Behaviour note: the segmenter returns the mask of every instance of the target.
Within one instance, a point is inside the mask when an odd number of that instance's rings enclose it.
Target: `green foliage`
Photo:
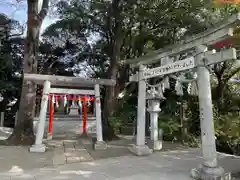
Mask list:
[[[122,128],[132,126],[130,127],[135,126],[135,122],[137,113],[136,105],[136,96],[131,96],[127,95],[120,99],[119,100],[119,104],[117,111],[115,111],[114,116],[110,118],[110,123],[114,128],[116,131],[120,129],[118,128]]]
[[[220,114],[216,109],[214,114],[215,122],[215,133],[219,144],[225,144],[231,149],[232,153],[236,155],[240,155],[240,132],[240,128],[239,113],[234,113]]]
[[[163,130],[163,136],[164,140],[171,141],[180,141],[181,135],[181,127],[179,122],[179,118],[176,116],[165,114],[166,115],[162,114],[159,117],[159,128]]]
[[[19,27],[19,23],[17,21],[9,19],[5,16],[4,15],[0,15],[0,23],[1,25],[4,21],[4,30],[3,34],[0,33],[1,44],[0,47],[0,92],[3,97],[7,99],[6,100],[2,102],[0,107],[1,110],[5,110],[6,106],[6,102],[7,104],[11,99],[19,97],[20,95],[21,78],[17,77],[14,73],[21,73],[22,66],[23,50],[23,39],[18,36],[15,36],[12,31],[17,31]]]
[[[123,123],[124,125],[122,117],[117,117],[113,116],[109,118],[109,122],[111,126],[114,130],[115,132],[119,132],[120,128],[123,127]]]

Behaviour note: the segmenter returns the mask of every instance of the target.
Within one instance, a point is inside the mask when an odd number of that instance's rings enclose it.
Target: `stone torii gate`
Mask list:
[[[169,75],[173,73],[180,72],[195,68],[197,69],[197,78],[199,98],[201,130],[202,148],[202,152],[204,161],[200,168],[191,171],[194,178],[199,179],[216,179],[224,176],[224,170],[218,165],[215,140],[211,93],[210,74],[208,67],[210,65],[229,60],[237,59],[236,50],[233,48],[214,53],[213,51],[208,51],[208,48],[219,42],[229,40],[233,35],[233,27],[240,22],[240,14],[236,14],[225,21],[221,22],[213,28],[185,40],[178,44],[172,45],[136,59],[128,60],[122,63],[130,64],[134,67],[138,66],[140,71],[136,74],[130,77],[130,81],[138,81],[138,98],[137,121],[137,134],[136,143],[130,150],[138,156],[152,154],[152,150],[145,145],[145,121],[146,99],[146,80],[150,78]],[[176,59],[179,55],[190,51],[194,51],[195,55],[183,60]],[[160,62],[161,66],[150,69],[146,69],[146,65],[150,64]],[[175,58],[175,62],[170,62],[170,58]],[[154,131],[156,138],[158,131]],[[150,123],[157,126],[157,123]],[[152,127],[153,130],[159,127]],[[155,106],[155,110],[159,110]],[[155,137],[154,141],[157,141]]]
[[[94,145],[95,149],[106,149],[107,146],[103,140],[102,131],[102,119],[101,114],[100,91],[100,85],[110,86],[114,86],[117,82],[115,80],[107,79],[89,79],[78,77],[55,76],[51,75],[29,74],[25,73],[24,76],[24,80],[27,81],[33,81],[37,84],[44,84],[41,103],[41,108],[39,117],[39,121],[37,129],[35,144],[31,147],[30,148],[30,152],[44,152],[46,151],[46,147],[43,143],[44,130],[45,126],[47,108],[48,104],[49,93],[51,92],[51,86],[74,87],[90,87],[94,88],[95,94],[95,98],[96,118],[97,140],[95,144]],[[52,91],[54,90],[53,88]]]

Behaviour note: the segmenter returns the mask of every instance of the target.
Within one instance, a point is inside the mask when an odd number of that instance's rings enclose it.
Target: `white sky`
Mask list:
[[[16,3],[16,0],[0,0],[0,13],[4,13],[5,14],[11,18],[12,18],[19,21],[21,24],[25,25],[26,23],[27,12],[26,1],[24,0],[19,3]],[[57,18],[52,18],[54,17],[47,16],[44,20],[42,25],[41,32],[43,32],[45,28],[57,20]]]

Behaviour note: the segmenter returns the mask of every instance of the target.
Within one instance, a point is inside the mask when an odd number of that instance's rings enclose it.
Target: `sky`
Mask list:
[[[27,12],[26,1],[24,1],[21,3],[17,4],[16,1],[17,0],[0,0],[0,13],[4,13],[5,14],[11,18],[19,21],[20,23],[25,25],[26,23]],[[49,26],[50,24],[54,23],[57,19],[58,18],[54,18],[47,16],[44,20],[42,25],[41,32],[43,32],[45,28]]]
[[[7,16],[11,18],[19,21],[22,25],[26,25],[27,13],[27,7],[26,0],[21,0],[20,2],[22,3],[17,3],[16,4],[17,0],[0,0],[0,13],[6,14]],[[41,29],[41,33],[44,32],[44,29],[57,20],[58,20],[58,18],[54,18],[51,16],[47,16],[44,20]],[[82,65],[81,63],[81,67],[83,67],[84,71],[81,71],[81,73],[77,75],[80,76],[87,77],[89,69],[85,69],[89,67],[87,65],[83,63]],[[58,0],[53,0],[56,1]],[[93,40],[95,39],[94,37]],[[76,68],[77,69],[80,67]],[[25,31],[26,33],[26,30]],[[90,40],[91,42],[91,39]]]

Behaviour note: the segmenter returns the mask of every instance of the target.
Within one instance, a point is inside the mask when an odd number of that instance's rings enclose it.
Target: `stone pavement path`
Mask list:
[[[122,140],[108,143],[108,149],[104,151],[93,151],[91,147],[91,141],[88,139],[70,138],[70,133],[61,133],[62,136],[58,139],[48,141],[48,151],[45,153],[29,153],[27,147],[6,147],[0,146],[0,180],[73,180],[79,180],[83,179],[94,180],[136,180],[144,180],[148,179],[153,180],[190,180],[189,173],[191,169],[197,167],[202,161],[199,149],[193,149],[185,150],[185,147],[179,147],[178,145],[166,143],[162,152],[158,152],[146,157],[137,157],[130,154],[128,147],[135,142],[131,140]],[[238,172],[240,169],[240,159],[236,157],[219,154],[220,164],[225,168],[226,172]],[[176,149],[173,151],[169,151],[169,149]]]
[[[89,153],[87,151],[79,140],[52,140],[47,142],[47,146],[53,148],[53,153],[52,162],[54,166],[56,166],[66,164],[82,162],[91,161],[93,160]]]
[[[35,169],[33,170],[28,170],[16,173],[10,172],[0,173],[0,179],[3,180],[73,180],[82,180],[86,179],[91,180],[147,180],[145,179],[154,180],[190,180],[189,173],[191,169],[198,166],[202,161],[199,149],[190,149],[188,150],[180,150],[164,152],[158,152],[146,157],[126,156],[121,157],[97,160],[96,161],[79,163],[70,164],[66,164],[62,166],[58,166],[53,168],[48,167]],[[231,171],[235,172],[240,170],[240,159],[237,157],[228,156],[219,154],[219,159],[220,163],[227,171]]]
[[[44,155],[40,153],[29,153],[27,147],[23,147],[17,146],[19,147],[13,146],[0,146],[0,172],[7,171],[22,171],[19,169],[27,169],[38,168],[42,168],[48,166],[52,166],[52,161],[53,153],[54,153],[52,149],[49,149]]]
[[[63,146],[65,158],[66,159],[66,163],[75,163],[80,162],[91,161],[93,160],[89,153],[87,151],[82,144],[77,142],[78,141],[72,141],[67,140],[63,141]]]

